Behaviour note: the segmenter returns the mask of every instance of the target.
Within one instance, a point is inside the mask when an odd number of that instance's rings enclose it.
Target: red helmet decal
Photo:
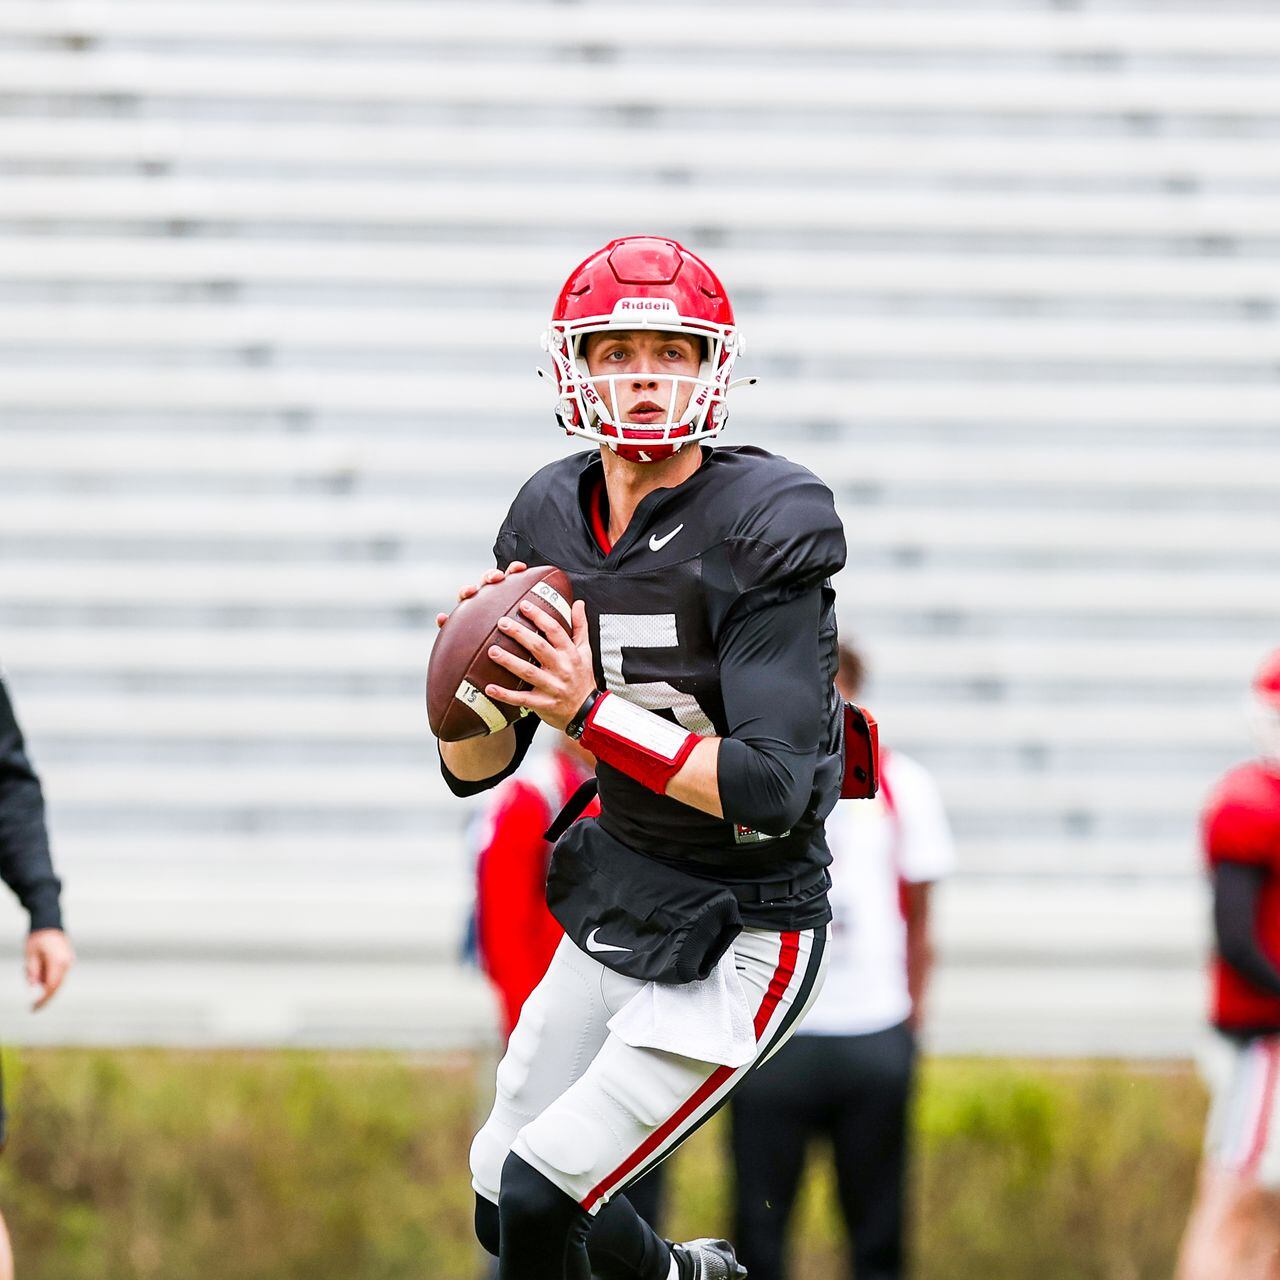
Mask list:
[[[673,284],[683,267],[683,250],[676,242],[644,237],[633,237],[612,242],[608,250],[607,261],[617,281],[622,284]]]

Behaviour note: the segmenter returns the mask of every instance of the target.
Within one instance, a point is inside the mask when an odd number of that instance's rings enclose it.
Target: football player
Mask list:
[[[620,1193],[711,1116],[748,1072],[787,1038],[820,986],[829,909],[825,818],[841,791],[842,704],[834,689],[836,626],[830,578],[845,562],[845,541],[830,490],[805,468],[754,447],[714,448],[741,343],[725,289],[707,264],[672,240],[633,236],[611,242],[575,269],[560,292],[545,343],[555,370],[560,425],[595,446],[541,468],[519,491],[497,535],[491,583],[536,563],[567,572],[576,596],[571,612],[559,596],[504,627],[527,651],[527,659],[491,649],[493,659],[528,683],[524,693],[489,685],[482,695],[525,714],[489,736],[440,744],[443,774],[456,795],[474,795],[516,769],[539,722],[577,738],[596,758],[601,815],[569,825],[553,854],[547,896],[567,935],[521,1014],[497,1074],[497,1100],[471,1151],[477,1237],[498,1259],[501,1280],[724,1280],[746,1274],[724,1240],[672,1244],[655,1236]],[[557,606],[571,623],[571,634],[552,617]]]
[[[1211,996],[1216,1058],[1209,1071],[1212,1099],[1199,1188],[1182,1246],[1178,1280],[1278,1280],[1280,1276],[1280,653],[1277,649],[1264,664],[1254,681],[1252,715],[1261,757],[1230,771],[1213,791],[1202,819],[1203,845],[1213,880],[1215,948]]]

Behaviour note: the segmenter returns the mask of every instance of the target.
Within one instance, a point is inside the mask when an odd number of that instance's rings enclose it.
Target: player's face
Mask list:
[[[686,334],[643,331],[610,331],[587,336],[584,356],[596,389],[606,403],[612,405],[615,420],[660,428],[670,421],[678,421],[687,408],[701,364],[701,340]]]
[[[1270,772],[1280,773],[1280,701],[1255,697],[1249,709],[1249,717],[1260,756]]]

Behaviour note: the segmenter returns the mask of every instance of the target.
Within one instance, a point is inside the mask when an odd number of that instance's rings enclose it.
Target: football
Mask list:
[[[498,629],[499,620],[506,615],[529,627],[533,624],[519,612],[519,604],[527,598],[571,632],[573,593],[566,573],[552,566],[535,566],[506,577],[502,582],[482,585],[476,594],[458,604],[439,631],[429,661],[426,690],[429,726],[441,741],[458,741],[497,732],[520,717],[520,709],[488,699],[483,690],[491,683],[517,692],[529,685],[489,657],[489,647],[496,645],[529,661],[529,651]]]

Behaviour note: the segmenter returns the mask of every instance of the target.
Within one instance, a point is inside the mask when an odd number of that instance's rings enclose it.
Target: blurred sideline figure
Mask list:
[[[1280,1280],[1280,652],[1279,648],[1266,660],[1254,681],[1252,715],[1261,758],[1230,770],[1212,793],[1201,822],[1204,849],[1213,884],[1215,949],[1212,965],[1213,1058],[1205,1063],[1212,1098],[1198,1193],[1183,1240],[1178,1280]]]
[[[753,1280],[782,1280],[787,1230],[810,1138],[821,1135],[832,1141],[841,1212],[848,1230],[857,1280],[894,1280],[904,1274],[904,1208],[907,1116],[924,995],[932,959],[927,920],[931,885],[952,871],[956,855],[937,786],[922,766],[900,753],[881,748],[881,795],[871,804],[839,805],[826,824],[832,864],[830,966],[824,988],[795,1037],[731,1098],[736,1230],[740,1258]],[[842,643],[837,686],[844,699],[855,702],[865,673],[860,656]]]
[[[564,933],[545,903],[545,889],[550,847],[543,834],[580,786],[593,776],[593,758],[576,743],[560,734],[552,751],[531,757],[521,771],[498,787],[473,828],[476,854],[476,945],[480,966],[494,989],[501,1007],[503,1041],[508,1040],[526,999],[543,976]],[[583,813],[598,813],[597,801]]]
[[[594,778],[595,758],[576,742],[560,733],[551,752],[531,753],[521,770],[498,787],[473,827],[473,844],[477,851],[475,937],[477,959],[499,1000],[504,1046],[510,1037],[526,999],[541,980],[564,933],[546,905],[546,880],[552,846],[543,835],[581,786]],[[659,1232],[664,1165],[660,1165],[628,1188],[628,1198],[639,1215]],[[598,815],[599,802],[593,799],[580,816]]]
[[[25,745],[2,676],[0,676],[0,875],[30,916],[30,930],[25,947],[25,972],[29,985],[40,990],[32,1008],[39,1010],[54,996],[74,961],[74,952],[63,930],[60,905],[60,883],[53,870],[46,827],[43,796],[39,780],[26,754]],[[13,1274],[12,1254],[6,1226],[0,1217],[0,1280],[10,1280]],[[6,1120],[3,1099],[0,1095],[0,1150],[5,1142]]]

